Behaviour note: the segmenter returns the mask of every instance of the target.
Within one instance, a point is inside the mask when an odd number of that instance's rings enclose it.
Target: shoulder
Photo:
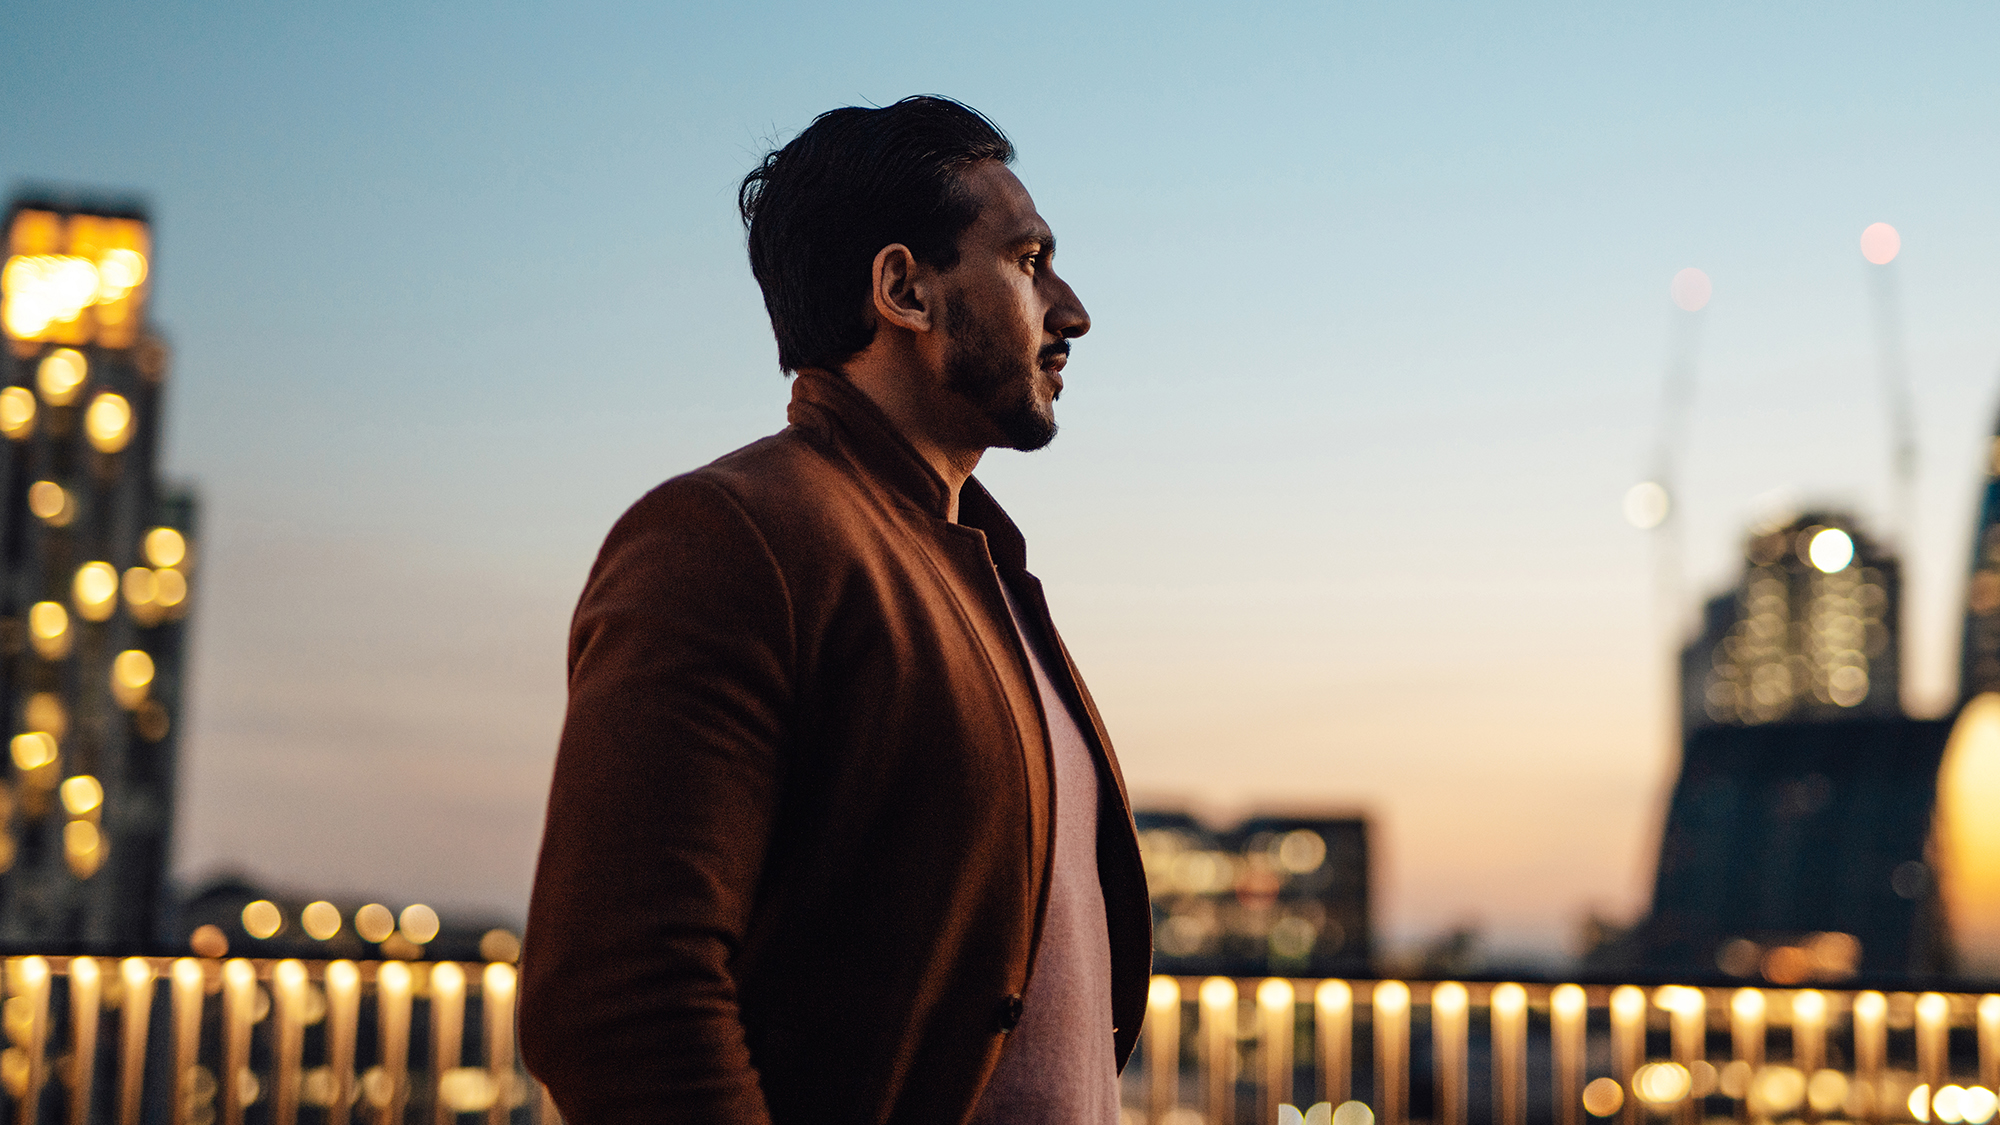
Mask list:
[[[782,553],[787,544],[824,545],[829,537],[838,538],[859,510],[870,506],[868,485],[838,452],[823,448],[795,429],[788,429],[741,448],[706,465],[662,482],[631,506],[614,525],[605,548],[631,537],[714,535],[730,524],[765,541],[768,547]]]

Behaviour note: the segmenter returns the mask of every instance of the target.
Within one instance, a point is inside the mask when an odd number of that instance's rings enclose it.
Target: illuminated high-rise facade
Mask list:
[[[194,514],[190,497],[163,489],[156,475],[166,352],[146,320],[152,261],[151,227],[137,208],[22,197],[6,212],[4,269],[0,273],[0,445],[0,717],[10,749],[0,806],[0,946],[134,951],[158,944],[171,903],[168,875]]]
[[[1745,544],[1745,569],[1737,588],[1708,602],[1701,634],[1682,655],[1683,735],[1708,727],[1900,715],[1899,562],[1842,515],[1816,511],[1779,525],[1755,529]]]
[[[1680,973],[1714,973],[1786,986],[1867,976],[1938,973],[1949,961],[1935,922],[1938,902],[1925,854],[1934,780],[1948,724],[1905,717],[1900,703],[1899,564],[1844,515],[1821,511],[1754,529],[1746,541],[1744,574],[1735,589],[1708,602],[1701,635],[1682,652],[1682,754],[1662,834],[1651,910],[1631,934],[1594,956],[1595,965]]]
[[[2000,690],[2000,436],[1994,438],[1988,452],[1986,478],[1973,539],[1972,571],[1967,590],[1967,603],[1961,654],[1960,702],[1968,701],[1982,693]]]

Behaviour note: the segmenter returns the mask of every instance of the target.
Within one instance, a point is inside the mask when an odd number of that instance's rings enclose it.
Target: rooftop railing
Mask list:
[[[1988,1125],[2000,1101],[2000,994],[1784,988],[1430,982],[1161,976],[1154,978],[1141,1044],[1123,1080],[1126,1125],[1414,1125],[1526,1125],[1530,1121],[1562,1125],[1700,1125],[1704,1122],[1939,1122],[1945,1125]]]
[[[300,1122],[454,1125],[472,1113],[492,1125],[556,1122],[554,1109],[517,1064],[513,1034],[516,977],[513,965],[442,962],[52,957],[25,956],[5,962],[4,1051],[0,1051],[0,1085],[15,1125],[159,1122],[163,1125],[296,1125]]]
[[[1989,1124],[2000,1104],[2000,994],[1831,989],[1159,977],[1153,979],[1141,1045],[1123,1079],[1126,1125],[1598,1125],[1699,1125],[1711,1121]],[[468,1115],[492,1125],[535,1125],[559,1121],[543,1092],[518,1066],[513,1036],[516,978],[510,963],[28,957],[5,961],[0,1090],[13,1125],[159,1122],[163,1125],[462,1125]]]

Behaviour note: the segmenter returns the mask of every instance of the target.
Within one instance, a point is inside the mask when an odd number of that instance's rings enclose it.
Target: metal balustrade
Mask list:
[[[1303,1120],[1308,1125],[1526,1125],[1531,1121],[1562,1125],[1700,1125],[1704,1122],[1939,1122],[1943,1125],[1988,1125],[2000,1102],[2000,994],[1789,988],[1427,982],[1154,977],[1142,1043],[1124,1079],[1126,1125],[1266,1125]]]
[[[246,1125],[456,1123],[473,1113],[492,1125],[526,1125],[559,1120],[547,1098],[517,1065],[514,1038],[515,969],[511,964],[324,961],[128,957],[123,959],[25,956],[5,962],[4,1051],[0,1053],[0,1086],[14,1125],[86,1125],[91,1122]]]
[[[1131,1125],[1274,1125],[1529,1125],[1698,1125],[1709,1120],[1989,1125],[2000,1104],[2000,994],[1784,988],[1155,977],[1140,1049],[1123,1081]],[[5,961],[0,1096],[14,1125],[160,1124],[165,1125],[457,1125],[469,1114],[491,1125],[534,1125],[559,1121],[544,1093],[518,1066],[513,1036],[516,975],[510,964],[26,956]]]

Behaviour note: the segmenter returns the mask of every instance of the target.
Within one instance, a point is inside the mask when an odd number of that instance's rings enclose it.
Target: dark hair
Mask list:
[[[865,302],[875,257],[884,246],[901,242],[923,263],[947,270],[958,262],[958,238],[977,218],[979,207],[959,179],[965,168],[982,160],[1013,161],[1014,148],[998,128],[975,110],[942,97],[917,95],[883,108],[848,107],[825,112],[788,144],[770,153],[741,182],[739,200],[753,273],[762,290],[777,341],[780,368],[835,367],[869,345],[875,330]]]

